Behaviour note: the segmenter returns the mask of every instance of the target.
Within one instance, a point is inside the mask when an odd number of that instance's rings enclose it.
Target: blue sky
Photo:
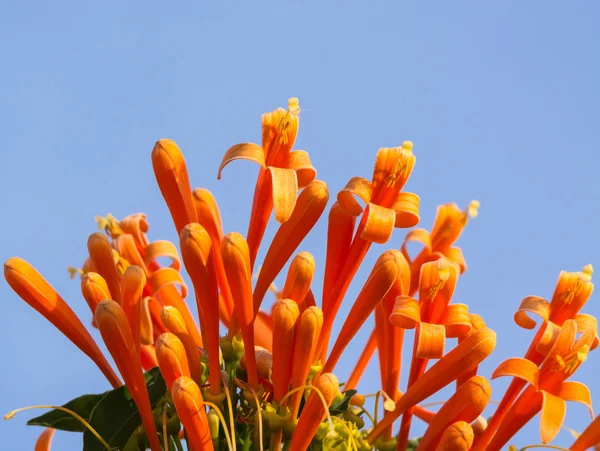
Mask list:
[[[184,151],[193,185],[211,189],[219,201],[226,231],[245,232],[257,167],[240,161],[227,167],[220,182],[215,175],[224,151],[234,143],[260,140],[260,113],[285,105],[288,96],[299,96],[302,108],[300,132],[296,147],[308,151],[321,179],[328,183],[333,197],[352,175],[370,177],[376,150],[412,139],[417,163],[406,189],[421,195],[421,225],[430,229],[437,204],[454,201],[464,207],[473,198],[481,201],[480,216],[470,223],[460,242],[470,268],[458,284],[455,301],[468,303],[498,334],[498,348],[480,369],[487,377],[504,358],[523,355],[532,334],[516,327],[511,318],[522,297],[531,294],[550,297],[560,270],[578,271],[589,262],[600,268],[600,184],[597,178],[599,129],[598,118],[600,66],[599,3],[593,2],[532,1],[440,2],[436,5],[413,2],[255,2],[201,6],[199,2],[5,2],[0,8],[0,120],[2,131],[0,258],[18,255],[35,265],[88,324],[90,316],[77,282],[69,280],[65,268],[85,259],[87,236],[95,230],[94,215],[110,212],[119,217],[141,211],[148,213],[151,239],[176,239],[175,231],[153,176],[149,154],[156,140],[165,136],[176,140]],[[65,402],[78,395],[103,391],[108,385],[90,361],[1,282],[3,345],[0,349],[0,411],[27,405]],[[31,450],[40,430],[23,426],[35,411],[0,424],[3,449]],[[397,229],[389,243],[372,249],[347,296],[341,315],[346,311],[377,256],[385,249],[400,247],[404,233]],[[324,261],[325,220],[320,222],[301,248],[313,253],[319,265],[318,292]],[[591,386],[595,403],[600,405],[600,386],[594,376],[600,357],[593,354],[575,377]],[[566,425],[581,431],[589,421],[584,406],[569,404]],[[348,374],[369,328],[351,344],[353,352],[336,369],[342,379]],[[513,440],[519,446],[539,442],[537,418]],[[61,432],[55,438],[55,449],[78,449],[81,437]],[[360,387],[364,393],[378,389],[377,365],[372,365]],[[584,311],[599,315],[598,296],[594,295]],[[507,381],[495,381],[493,399],[499,399]],[[563,430],[554,443],[567,446],[573,439]],[[417,421],[415,435],[423,430]]]

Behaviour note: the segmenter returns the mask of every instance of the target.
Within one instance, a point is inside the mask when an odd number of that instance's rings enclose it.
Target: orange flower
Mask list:
[[[311,164],[307,152],[298,150],[292,151],[298,130],[300,109],[298,98],[289,98],[288,109],[279,108],[271,112],[262,115],[262,146],[251,143],[237,144],[226,151],[216,177],[220,179],[223,168],[234,160],[243,159],[258,163],[260,168],[255,190],[250,222],[247,237],[252,268],[272,210],[274,210],[277,222],[283,223],[289,219],[295,206],[298,189],[308,185],[316,176],[316,172]]]
[[[190,446],[195,451],[210,451],[214,450],[207,418],[204,407],[204,402],[199,387],[194,381],[184,376],[177,379],[173,384],[171,390],[171,394],[179,417],[186,431]]]
[[[566,401],[580,402],[587,406],[592,417],[591,397],[588,389],[583,383],[566,381],[586,359],[594,338],[593,331],[588,329],[576,340],[577,324],[575,320],[567,320],[562,327],[544,361],[539,369],[534,363],[526,359],[514,358],[504,361],[495,371],[492,377],[508,376],[521,378],[530,384],[515,402],[502,422],[487,449],[491,450],[499,449],[528,421],[541,411],[540,424],[541,439],[544,444],[550,442],[561,429],[566,411]]]
[[[311,391],[304,406],[290,444],[290,451],[304,451],[308,449],[316,431],[326,415],[326,408],[330,407],[333,400],[339,392],[339,384],[336,376],[330,373],[326,373],[319,376],[313,380],[314,387],[319,390],[323,397],[323,400],[315,390]]]
[[[575,451],[584,451],[594,446],[597,448],[600,443],[600,416],[597,416],[588,426],[577,438],[568,450]]]
[[[143,290],[146,284],[146,275],[141,267],[132,265],[127,268],[121,280],[122,294],[123,309],[128,319],[132,334],[136,351],[140,354],[141,338],[141,324],[142,302],[142,296]]]
[[[404,239],[401,249],[411,266],[411,272],[413,276],[411,282],[411,294],[417,291],[421,266],[428,261],[435,260],[442,255],[459,267],[460,274],[466,270],[466,264],[462,252],[458,247],[453,247],[454,242],[458,239],[469,219],[477,216],[480,202],[473,200],[463,212],[456,204],[452,203],[439,206],[431,233],[424,229],[416,229],[409,232]],[[414,259],[410,258],[406,247],[408,243],[416,241],[422,243],[425,247]]]
[[[219,350],[219,298],[212,240],[205,229],[201,225],[192,223],[185,226],[180,235],[181,250],[185,265],[194,287],[199,315],[201,319],[202,332],[208,353],[210,369],[209,373],[210,391],[213,396],[221,394]]]
[[[5,278],[10,286],[20,297],[49,321],[80,349],[86,355],[92,359],[114,388],[121,386],[122,384],[118,377],[112,369],[93,339],[79,319],[68,305],[41,275],[27,262],[19,258],[11,258],[5,262],[4,267]]]
[[[436,451],[468,451],[472,446],[474,435],[471,425],[463,420],[448,427],[444,432],[436,449]]]
[[[280,403],[282,399],[288,391],[292,376],[292,351],[294,346],[295,328],[299,313],[298,305],[292,299],[283,299],[276,302],[273,307],[273,364],[272,369],[273,393],[275,402]]]
[[[281,293],[281,297],[285,299],[293,299],[301,308],[310,289],[315,269],[315,261],[313,255],[307,252],[299,252],[292,260],[286,278],[284,287]]]
[[[34,451],[51,451],[51,446],[52,440],[55,430],[51,428],[46,428],[39,437],[36,442]]]
[[[110,291],[111,298],[120,304],[122,303],[121,296],[120,276],[115,265],[114,254],[107,237],[100,233],[93,233],[88,239],[88,249],[90,256],[90,260],[95,272],[101,275],[105,280]]]
[[[158,337],[155,344],[156,354],[160,371],[169,390],[177,378],[184,376],[190,377],[190,371],[185,349],[183,344],[173,333],[165,333]]]
[[[135,348],[131,331],[125,314],[119,304],[111,300],[105,300],[100,303],[96,309],[95,316],[101,335],[119,370],[139,411],[152,451],[161,451],[161,447],[156,430],[149,397],[141,367],[140,357]]]

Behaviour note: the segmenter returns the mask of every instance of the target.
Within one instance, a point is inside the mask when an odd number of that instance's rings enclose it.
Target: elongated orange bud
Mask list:
[[[171,394],[179,417],[187,433],[187,437],[190,443],[191,447],[194,451],[213,451],[213,447],[208,420],[206,415],[202,396],[198,385],[191,379],[185,376],[177,379],[173,384],[171,390]]]
[[[153,332],[154,334],[153,327],[152,318],[150,308],[150,302],[154,302],[153,301],[152,297],[148,296],[142,299],[141,306],[140,329],[140,339],[141,345],[150,345],[154,343]]]
[[[299,315],[298,305],[292,299],[283,299],[275,303],[273,310],[273,360],[272,377],[274,388],[274,399],[278,404],[288,391],[291,380],[292,372],[292,350],[294,346],[295,325]]]
[[[327,237],[327,248],[323,287],[323,310],[326,311],[329,307],[329,301],[345,262],[350,249],[356,221],[356,217],[349,214],[337,202],[330,208]]]
[[[44,278],[27,262],[19,258],[11,258],[5,262],[4,269],[5,278],[13,290],[27,303],[47,319],[95,363],[109,381],[114,388],[123,385],[112,369],[95,342],[73,311]]]
[[[221,245],[221,252],[225,270],[233,298],[237,323],[241,331],[246,351],[246,362],[248,373],[248,382],[251,388],[256,389],[258,385],[258,381],[254,351],[254,321],[255,315],[252,298],[252,281],[249,251],[247,241],[238,233],[232,232],[225,236]]]
[[[168,388],[171,388],[176,379],[183,376],[191,377],[185,349],[183,344],[173,333],[166,333],[160,335],[156,341],[155,346],[159,368]]]
[[[52,440],[55,430],[51,428],[46,428],[39,437],[35,445],[35,451],[51,451],[51,446]]]
[[[101,275],[105,280],[110,291],[111,298],[120,304],[122,303],[120,282],[120,278],[115,265],[113,250],[107,237],[101,233],[97,232],[90,235],[88,239],[87,245],[90,258],[94,271]]]
[[[128,321],[123,309],[114,300],[104,300],[97,306],[95,316],[101,335],[120,372],[139,411],[152,451],[161,451],[161,449],[154,421],[149,397],[141,367],[140,355],[136,351]]]
[[[600,415],[597,416],[577,438],[568,450],[575,451],[584,451],[594,446],[600,445]]]
[[[134,342],[136,349],[139,355],[141,343],[141,328],[142,296],[144,288],[146,284],[146,277],[143,269],[138,266],[131,265],[126,269],[121,281],[123,309],[128,320],[131,329]]]
[[[463,421],[460,421],[453,424],[446,429],[443,434],[438,445],[435,449],[437,451],[467,451],[471,448],[474,438],[474,434],[470,424]]]
[[[185,267],[193,283],[196,296],[197,306],[204,330],[202,331],[205,347],[208,352],[210,369],[209,378],[211,394],[217,395],[221,392],[220,383],[219,340],[219,297],[211,239],[208,233],[201,225],[193,223],[185,226],[180,235],[181,251]]]
[[[430,424],[417,448],[418,451],[425,451],[431,449],[439,442],[442,435],[447,428],[458,421],[471,422],[475,420],[483,411],[488,404],[491,394],[491,388],[487,379],[482,376],[473,376],[461,385],[448,401],[441,408],[434,419]]]
[[[93,315],[98,304],[101,300],[111,299],[110,291],[103,277],[94,272],[89,272],[81,277],[81,288],[82,294],[88,305]]]
[[[376,262],[370,275],[352,307],[347,317],[323,369],[325,373],[333,370],[343,351],[377,305],[394,285],[402,283],[403,273],[409,272],[408,263],[399,250],[388,250],[383,253]],[[322,331],[321,337],[325,336]]]
[[[142,345],[140,349],[140,356],[142,367],[146,371],[158,366],[158,362],[155,349],[153,345]]]
[[[115,239],[114,239],[113,243],[118,252],[122,257],[133,265],[141,267],[144,271],[144,272],[148,272],[146,265],[136,245],[135,240],[133,236],[128,234],[124,234]]]
[[[161,192],[173,219],[178,235],[188,223],[197,222],[197,216],[184,157],[176,143],[169,139],[161,139],[156,143],[152,152],[152,162],[155,176]]]
[[[263,298],[272,283],[290,257],[318,220],[326,207],[329,197],[327,186],[324,181],[314,180],[300,194],[297,200],[296,205],[289,219],[280,226],[268,250],[255,287],[254,296],[254,313],[258,312]]]
[[[292,390],[305,384],[315,357],[316,346],[323,322],[323,315],[321,309],[315,306],[310,306],[302,314],[296,328],[296,337],[294,343],[292,366]],[[296,419],[303,393],[299,391],[291,395],[290,408],[292,419]]]
[[[193,339],[188,331],[184,320],[180,313],[175,307],[170,306],[166,306],[161,309],[160,316],[162,322],[167,329],[172,333],[177,336],[184,346],[191,375],[191,376],[198,384],[201,383],[202,371],[199,354],[198,350]]]
[[[496,343],[496,334],[490,329],[483,329],[473,333],[444,356],[410,386],[401,398],[397,401],[395,410],[376,425],[367,438],[370,443],[374,443],[384,429],[391,424],[408,409],[430,396],[456,379],[463,373],[470,370],[486,358],[494,350]]]
[[[323,404],[323,400],[315,390],[311,391],[304,406],[290,444],[290,451],[304,451],[308,449],[314,435],[326,415],[326,408],[330,407],[333,400],[339,392],[339,385],[337,377],[330,373],[324,373],[314,379],[313,385],[322,393],[326,406]]]
[[[302,305],[306,296],[310,289],[315,269],[315,261],[313,256],[307,252],[300,252],[292,259],[281,296],[284,299],[293,299],[297,304]]]

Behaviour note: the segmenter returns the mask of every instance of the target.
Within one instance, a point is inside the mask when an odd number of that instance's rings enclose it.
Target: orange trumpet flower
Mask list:
[[[282,399],[288,391],[292,376],[292,359],[293,355],[291,351],[294,347],[295,328],[299,313],[298,305],[292,299],[283,299],[278,301],[274,304],[272,317],[273,323],[273,364],[272,368],[273,392],[275,402],[280,403]]]
[[[170,389],[177,378],[184,376],[190,377],[190,371],[185,349],[183,344],[173,333],[166,333],[159,336],[155,343],[156,355],[160,371],[166,383],[166,386]]]
[[[491,394],[491,387],[487,379],[482,376],[474,376],[460,386],[447,402],[440,409],[426,431],[417,448],[418,451],[425,451],[430,449],[438,443],[447,428],[458,421],[472,422],[481,414],[489,402]]]
[[[111,298],[120,304],[122,303],[121,293],[120,278],[115,265],[115,258],[113,250],[107,237],[101,233],[95,232],[88,239],[88,250],[93,269],[104,278],[110,291]]]
[[[155,176],[161,192],[166,202],[172,217],[178,234],[189,223],[197,222],[197,216],[185,161],[179,148],[174,141],[167,139],[161,139],[156,143],[152,152],[152,162]]]
[[[96,309],[95,317],[102,337],[120,372],[139,411],[152,451],[161,451],[161,446],[159,442],[149,397],[141,367],[140,357],[136,350],[131,331],[126,315],[118,303],[111,300],[105,300],[100,303]]]
[[[219,299],[218,286],[214,261],[213,243],[208,233],[201,225],[193,223],[185,226],[180,235],[181,250],[185,266],[194,286],[198,311],[201,318],[202,332],[206,348],[208,352],[210,369],[209,373],[210,391],[212,395],[217,396],[221,393],[219,350]]]
[[[472,334],[445,355],[411,385],[397,402],[393,414],[386,417],[380,422],[375,427],[369,434],[367,439],[372,444],[383,431],[408,409],[417,404],[458,378],[463,373],[468,371],[476,366],[492,352],[496,344],[496,334],[490,329],[482,329]]]
[[[131,329],[135,347],[138,354],[140,353],[141,339],[142,296],[144,288],[146,284],[146,275],[141,267],[132,265],[127,268],[121,279],[123,309],[128,320]]]
[[[445,430],[435,451],[466,451],[470,450],[474,439],[474,434],[471,426],[468,422],[460,421],[453,424]]]
[[[237,144],[226,151],[218,171],[217,179],[221,179],[221,172],[226,165],[235,160],[242,159],[249,160],[259,164],[260,168],[256,184],[248,232],[248,243],[250,255],[251,267],[254,267],[255,259],[271,213],[274,209],[276,221],[283,223],[289,219],[295,206],[298,191],[315,179],[316,173],[306,152],[300,150],[292,151],[298,130],[300,109],[298,98],[289,98],[288,109],[279,108],[271,112],[262,115],[262,146],[250,143]]]
[[[600,416],[597,416],[588,426],[577,438],[568,450],[575,451],[584,451],[595,446],[597,450],[600,443]]]
[[[55,431],[55,429],[50,428],[46,428],[39,437],[35,445],[34,451],[51,451],[51,446],[52,441]]]
[[[93,315],[98,304],[101,300],[111,299],[110,291],[103,277],[94,272],[88,272],[81,277],[81,288],[82,294],[88,305],[92,314]]]
[[[339,385],[337,377],[330,373],[324,373],[317,377],[313,381],[313,386],[319,390],[320,394],[313,389],[308,397],[301,414],[294,432],[290,446],[290,451],[304,451],[308,449],[316,431],[323,420],[326,416],[326,410],[331,404],[339,392]]]
[[[11,258],[4,263],[4,276],[11,288],[27,303],[46,318],[96,364],[114,388],[121,386],[121,382],[89,333],[74,312],[47,281],[27,262],[19,258]]]
[[[588,329],[577,339],[577,324],[575,320],[566,320],[540,368],[527,359],[516,358],[508,359],[497,368],[492,377],[508,376],[520,378],[530,384],[514,403],[487,447],[488,450],[500,449],[521,427],[540,411],[540,433],[543,444],[550,442],[560,430],[566,413],[566,401],[575,401],[587,406],[593,419],[590,391],[583,383],[566,381],[586,359],[594,338],[593,331]]]
[[[300,252],[292,259],[281,295],[282,299],[293,299],[301,308],[310,289],[315,269],[315,261],[313,255],[307,252]]]
[[[199,387],[193,380],[184,376],[177,379],[173,384],[171,390],[171,395],[179,417],[186,431],[190,446],[195,451],[213,451],[213,445],[207,416],[205,412],[204,403]]]

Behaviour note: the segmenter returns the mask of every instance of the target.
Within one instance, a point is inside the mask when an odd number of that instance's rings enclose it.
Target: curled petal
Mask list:
[[[413,147],[413,143],[409,141],[405,141],[400,147],[388,148],[383,148],[379,149],[376,158],[373,175],[373,183],[374,199],[376,196],[378,201],[384,201],[380,204],[385,205],[385,201],[388,199],[392,201],[396,194],[403,188],[411,173],[415,163],[416,159],[412,151]],[[389,199],[390,195],[394,196]],[[374,195],[377,191],[377,196]]]
[[[179,340],[177,336],[171,333],[166,333],[160,335],[156,341],[155,346],[159,368],[168,388],[171,388],[176,379],[183,376],[191,377],[185,349],[183,343]]]
[[[538,382],[539,370],[537,365],[528,359],[520,358],[509,358],[501,363],[495,370],[492,375],[492,379],[504,376],[515,377],[525,381],[537,388],[538,386]]]
[[[197,220],[186,164],[180,149],[174,141],[167,139],[161,139],[156,143],[152,153],[152,162],[155,176],[161,192],[165,200],[175,224],[177,232],[180,233],[184,226]]]
[[[371,182],[361,177],[352,177],[345,187],[338,193],[337,200],[340,206],[349,214],[353,216],[358,216],[363,212],[363,208],[357,200],[358,197],[366,206],[371,202],[372,188]]]
[[[557,396],[551,394],[545,391],[541,391],[543,398],[540,420],[540,431],[541,441],[544,443],[549,443],[554,439],[562,427],[566,413],[566,404],[564,400]]]
[[[574,317],[585,304],[593,291],[594,286],[591,280],[593,270],[591,265],[587,265],[581,272],[570,272],[562,271],[559,276],[556,287],[550,302],[551,306],[551,311],[549,320],[561,326],[566,320]]]
[[[5,262],[4,269],[5,279],[14,291],[27,303],[47,319],[95,363],[109,381],[115,388],[121,386],[121,382],[87,330],[73,311],[48,282],[27,262],[19,258],[11,258]]]
[[[286,222],[290,217],[294,209],[298,192],[298,183],[296,174],[293,170],[281,168],[269,167],[266,172],[266,182],[271,184],[273,206],[276,220],[280,223]]]
[[[421,317],[422,321],[434,323],[440,323],[444,313],[445,309],[448,305],[453,295],[457,279],[457,271],[455,266],[451,264],[443,257],[422,265],[419,280],[419,299],[421,303]]]
[[[299,124],[299,116],[300,110],[299,103],[297,98],[288,98],[288,109],[278,108],[271,112],[262,115],[262,148],[264,149],[266,164],[268,166],[284,167],[288,161],[290,152],[295,142]]]
[[[414,329],[420,322],[420,306],[417,300],[409,296],[398,296],[395,305],[389,319],[394,326],[406,329]]]
[[[313,255],[307,252],[301,252],[293,258],[289,268],[284,287],[280,297],[287,299],[293,299],[297,304],[302,304],[310,289],[315,269],[315,261]]]
[[[536,296],[527,296],[522,300],[518,310],[514,316],[514,321],[521,327],[527,329],[532,329],[536,327],[536,322],[528,316],[528,313],[533,313],[540,317],[542,321],[546,321],[549,319],[550,311],[550,304],[543,298]]]
[[[325,373],[317,377],[313,380],[313,384],[322,394],[325,402],[325,406],[319,395],[313,389],[308,397],[301,414],[296,428],[292,437],[290,448],[291,451],[307,450],[319,426],[327,414],[325,409],[329,407],[339,392],[339,384],[336,376],[330,373]]]
[[[580,382],[572,381],[563,381],[556,395],[566,401],[577,402],[583,404],[588,408],[591,417],[593,420],[594,416],[590,391],[586,385]]]
[[[427,429],[417,449],[419,451],[424,451],[430,449],[436,443],[438,443],[445,430],[454,423],[459,421],[472,422],[481,414],[489,402],[491,394],[491,387],[487,379],[482,376],[473,376],[460,386],[454,394],[444,404],[440,409]]]
[[[572,348],[577,334],[577,325],[575,320],[567,320],[560,329],[560,331],[556,337],[546,357],[546,362],[553,362],[556,356],[562,357],[568,355]]]
[[[401,284],[402,273],[408,271],[408,264],[402,254],[397,250],[388,250],[381,255],[376,262],[367,281],[361,290],[345,321],[323,369],[325,373],[333,370],[344,349],[355,335],[379,302],[383,299],[393,286]]]
[[[473,443],[474,435],[471,425],[463,421],[460,421],[448,427],[444,432],[436,449],[436,451],[466,451],[470,449]]]
[[[290,351],[294,345],[295,326],[299,315],[298,305],[292,299],[283,299],[274,303],[272,316],[273,326],[273,362],[272,375],[274,400],[279,403],[288,391],[291,380],[292,360],[293,355]]]
[[[173,384],[171,390],[172,398],[178,415],[185,429],[189,443],[194,451],[213,451],[213,445],[201,391],[197,384],[190,378],[184,376],[177,379]]]
[[[417,325],[416,336],[416,357],[420,359],[438,359],[442,357],[444,353],[445,337],[445,327],[442,325],[426,323],[422,322]]]
[[[472,328],[473,331],[480,330],[486,328],[486,327],[485,323],[483,319],[480,315],[476,314],[469,313],[469,317]]]
[[[111,294],[111,298],[120,304],[121,302],[121,295],[120,278],[115,265],[113,250],[106,235],[96,232],[89,236],[87,244],[91,262],[94,270],[104,278],[107,284]]]
[[[133,337],[126,316],[119,304],[111,300],[105,300],[98,305],[95,315],[96,321],[103,339],[119,370],[138,409],[149,440],[152,451],[160,451],[161,449],[152,413],[152,409],[141,366],[140,356],[137,351],[133,341]]]
[[[217,179],[221,179],[221,173],[225,166],[227,166],[231,161],[242,159],[252,161],[258,163],[260,166],[265,167],[265,155],[263,149],[259,145],[252,143],[242,143],[233,146],[227,150],[220,165],[218,170]]]
[[[290,257],[315,224],[325,209],[329,196],[326,184],[319,180],[312,182],[301,192],[293,212],[289,220],[281,225],[276,233],[268,250],[254,290],[254,314],[258,312],[263,298],[272,283]]]
[[[51,446],[52,441],[55,431],[55,429],[50,428],[46,428],[39,437],[35,445],[34,451],[51,451]]]
[[[447,249],[451,247],[461,234],[470,217],[475,210],[471,207],[479,204],[474,200],[467,210],[463,211],[455,203],[449,203],[438,207],[433,227],[431,233],[432,247],[439,252],[445,253]]]
[[[113,245],[116,249],[121,257],[128,261],[131,265],[135,265],[141,267],[147,274],[148,270],[146,266],[134,239],[133,235],[124,234],[113,240]]]
[[[395,214],[394,210],[371,203],[368,204],[362,221],[363,225],[361,236],[364,240],[380,244],[386,243],[392,235],[395,221]]]
[[[289,167],[295,171],[298,179],[298,187],[303,188],[315,179],[317,173],[310,161],[308,153],[302,150],[296,150],[289,153]]]
[[[449,338],[455,338],[470,333],[472,329],[471,320],[468,311],[468,306],[465,304],[456,303],[458,304],[449,304],[446,308],[440,322],[445,326],[446,332],[446,336]]]
[[[586,314],[578,313],[574,318],[577,323],[578,332],[583,332],[587,330],[592,330],[594,334],[593,344],[592,342],[591,350],[595,349],[599,345],[598,332],[598,324],[597,320],[594,316]]]
[[[173,243],[165,240],[159,240],[151,243],[147,246],[144,258],[144,262],[148,267],[157,269],[163,267],[157,262],[158,258],[167,258],[171,260],[171,264],[168,266],[176,271],[180,271],[181,265],[177,250]]]
[[[538,342],[536,346],[536,350],[543,355],[547,355],[560,333],[561,327],[550,321],[544,322],[539,330],[543,330],[541,334]]]
[[[401,251],[408,261],[411,261],[408,251],[406,247],[409,242],[418,242],[424,245],[424,247],[429,255],[433,252],[430,235],[428,231],[424,229],[415,229],[408,232],[405,237],[404,241],[401,247]]]
[[[397,228],[408,228],[416,226],[420,222],[419,209],[420,199],[418,195],[408,192],[400,192],[397,197],[392,207],[395,212],[395,222],[394,226]]]
[[[119,223],[119,227],[127,234],[133,236],[137,248],[140,253],[142,253],[148,244],[148,240],[146,234],[149,230],[149,226],[145,214],[141,213],[133,214],[126,217]]]
[[[187,297],[188,289],[179,272],[173,268],[167,267],[166,268],[162,268],[152,273],[148,280],[154,294],[160,297],[160,292],[167,286],[179,286],[178,294],[182,298]]]
[[[457,266],[459,271],[459,274],[463,274],[466,270],[467,267],[465,259],[461,249],[457,247],[449,247],[444,253],[447,259]]]

